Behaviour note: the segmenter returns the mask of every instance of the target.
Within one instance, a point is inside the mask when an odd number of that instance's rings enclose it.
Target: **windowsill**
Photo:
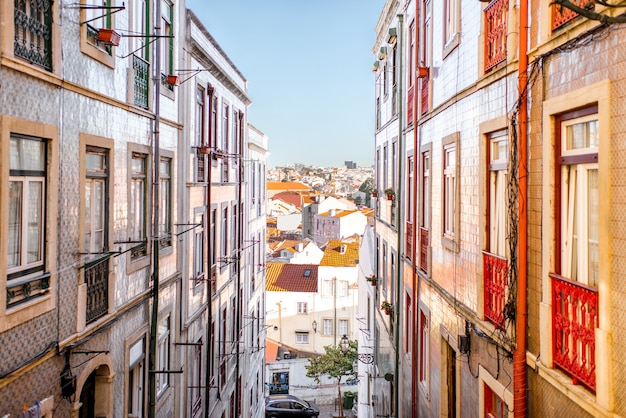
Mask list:
[[[454,252],[458,252],[459,250],[459,246],[455,239],[455,237],[450,235],[443,235],[441,239],[442,246],[447,249]]]
[[[169,99],[174,100],[175,100],[175,93],[174,89],[177,87],[175,86],[170,90],[167,83],[162,82],[160,91],[162,96],[168,97]],[[162,75],[163,79],[164,75]]]
[[[443,49],[443,58],[446,58],[460,43],[460,33],[458,32],[454,34],[454,35],[445,45]]]
[[[105,51],[90,42],[87,41],[86,28],[85,24],[81,29],[81,39],[80,48],[81,52],[99,62],[113,69],[115,68],[115,52],[116,50],[114,46],[112,46],[112,51],[111,56]]]
[[[46,313],[54,309],[54,294],[51,290],[39,297],[10,308],[6,309],[5,314],[0,316],[0,333],[6,331],[31,319]]]
[[[133,259],[129,254],[128,258],[128,262],[126,268],[126,273],[131,274],[149,266],[150,262],[150,251],[145,255],[140,256]]]

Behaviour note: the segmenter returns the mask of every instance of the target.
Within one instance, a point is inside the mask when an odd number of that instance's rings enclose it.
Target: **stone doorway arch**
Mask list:
[[[113,392],[114,370],[112,362],[108,355],[100,354],[89,361],[86,366],[77,378],[76,385],[76,401],[72,404],[71,418],[113,418]]]

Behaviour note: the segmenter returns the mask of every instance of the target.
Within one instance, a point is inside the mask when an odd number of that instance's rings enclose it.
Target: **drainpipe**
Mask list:
[[[418,191],[418,170],[420,166],[419,162],[421,157],[418,135],[419,130],[417,112],[418,114],[418,87],[415,72],[417,66],[419,49],[419,11],[420,1],[415,1],[415,19],[414,30],[415,42],[413,54],[414,62],[408,64],[413,85],[413,112],[412,117],[414,136],[414,157],[413,162],[414,168],[413,185],[408,185],[413,188],[413,200],[412,204],[413,210],[412,223],[413,227],[412,242],[412,252],[411,256],[412,264],[413,294],[413,327],[415,330],[419,323],[419,307],[420,277],[417,271],[417,265],[418,261],[417,256],[417,231],[418,227],[417,223],[418,201],[417,195]],[[418,371],[419,361],[418,344],[421,337],[420,332],[413,332],[411,336],[412,340],[412,366],[411,370],[412,392],[411,406],[412,412],[411,416],[417,417],[419,409]]]
[[[398,139],[399,148],[398,153],[398,180],[396,196],[397,204],[396,210],[397,234],[398,263],[397,272],[397,288],[394,314],[396,323],[395,344],[395,364],[393,396],[394,402],[394,416],[398,417],[400,402],[399,378],[400,364],[401,338],[401,305],[403,293],[403,267],[404,263],[401,259],[402,249],[402,243],[404,236],[404,227],[403,220],[401,216],[403,212],[402,188],[403,180],[403,162],[405,155],[405,150],[403,132],[403,81],[402,71],[403,65],[403,14],[398,14],[398,34],[397,39],[399,52],[398,57],[397,69],[398,73],[398,122],[399,126]]]
[[[161,1],[156,1],[154,34],[156,38],[154,45],[155,55],[153,72],[154,96],[153,147],[152,188],[153,192],[152,207],[152,241],[153,261],[152,284],[152,308],[149,345],[149,357],[148,361],[149,371],[149,403],[148,418],[156,417],[156,377],[157,367],[156,362],[158,313],[159,307],[159,227],[159,209],[160,199],[159,195],[160,151],[160,98],[161,76],[160,70],[161,60],[161,37]]]
[[[518,208],[519,223],[518,234],[518,265],[516,321],[516,348],[513,354],[514,391],[514,401],[513,406],[515,418],[525,417],[527,413],[527,378],[526,374],[527,320],[527,243],[528,239],[527,216],[528,153],[527,144],[527,67],[528,63],[527,52],[528,0],[520,0],[519,39],[518,91],[520,95],[520,99],[518,131],[518,146],[519,152],[518,165],[519,185]]]
[[[212,169],[215,149],[213,145],[210,141],[214,140],[210,133],[213,128],[211,122],[209,122],[209,130],[208,141],[210,142],[204,145],[209,146],[210,151],[208,155],[207,172],[205,195],[205,230],[207,246],[207,255],[206,259],[208,280],[206,282],[207,308],[207,316],[205,342],[207,364],[208,366],[205,372],[205,384],[204,390],[205,394],[204,409],[204,414],[205,418],[209,418],[209,407],[208,403],[210,398],[211,382],[211,377],[213,377],[214,365],[213,361],[214,352],[214,348],[212,344],[212,323],[213,315],[212,311],[213,295],[212,289],[213,285],[213,277],[212,273],[213,265],[213,245],[215,245],[212,239],[211,229],[213,220],[212,219],[211,199],[212,183]],[[208,94],[208,106],[209,112],[212,112],[214,89],[207,89]]]

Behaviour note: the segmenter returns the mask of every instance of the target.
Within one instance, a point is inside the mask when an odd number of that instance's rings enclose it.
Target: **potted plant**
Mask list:
[[[386,313],[384,314],[390,315],[393,313],[393,309],[392,305],[388,302],[387,301],[383,301],[381,304],[381,309]]]
[[[377,276],[372,274],[372,275],[366,277],[366,279],[372,286],[376,286],[378,281],[378,280]]]
[[[98,35],[97,40],[103,44],[108,45],[119,46],[120,38],[122,37],[118,33],[111,29],[107,28],[102,28],[98,30]]]
[[[375,198],[379,197],[378,196],[378,191],[379,190],[375,189],[371,192],[371,196]]]
[[[207,145],[203,145],[198,147],[198,152],[201,154],[205,154],[205,155],[210,153],[210,147],[206,146]]]
[[[393,199],[395,195],[394,191],[391,189],[389,188],[384,191],[386,192],[384,192],[387,198],[387,200],[393,200]]]

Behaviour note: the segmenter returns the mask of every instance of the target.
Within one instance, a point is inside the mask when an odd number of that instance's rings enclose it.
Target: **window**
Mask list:
[[[561,135],[560,148],[561,155],[560,162],[560,232],[560,274],[565,277],[597,289],[599,281],[599,207],[598,156],[598,118],[597,113],[572,119],[561,120],[560,131]]]
[[[119,33],[110,31],[114,29],[113,22],[113,14],[116,9],[112,0],[97,0],[91,1],[85,0],[81,0],[81,22],[85,22],[81,26],[81,52],[97,60],[110,67],[114,67],[115,63],[115,58],[113,52],[113,46],[119,43]],[[103,40],[108,37],[111,40]]]
[[[173,19],[174,9],[172,3],[166,0],[161,0],[161,32],[163,36],[168,36],[168,38],[162,38],[160,42],[161,50],[161,72],[162,76],[173,75],[173,52],[174,44]],[[165,82],[166,89],[173,91],[174,86]]]
[[[49,287],[49,275],[44,275],[45,250],[46,188],[46,165],[47,157],[46,148],[47,142],[41,139],[17,135],[10,135],[10,145],[9,180],[7,226],[7,307],[23,303],[48,291]]]
[[[421,147],[420,166],[419,208],[418,220],[419,228],[419,259],[418,263],[421,271],[427,274],[428,270],[428,253],[430,237],[431,201],[431,157],[430,144]]]
[[[459,40],[458,31],[459,33],[459,0],[445,0],[444,5],[444,55],[445,55],[458,44]]]
[[[501,256],[506,256],[506,227],[507,223],[506,192],[506,187],[508,160],[508,138],[506,130],[491,133],[488,137],[488,156],[489,178],[488,187],[489,205],[488,230],[488,248],[490,253]]]
[[[308,303],[306,302],[297,302],[297,313],[300,314],[308,314]]]
[[[398,55],[397,44],[392,45],[392,68],[391,73],[392,95],[392,115],[397,115],[398,109],[398,80],[400,69],[398,65]]]
[[[16,277],[10,273],[16,272],[20,275],[43,271],[44,257],[44,232],[46,181],[45,167],[46,163],[46,142],[38,139],[12,135],[10,141],[10,168],[9,195],[7,267],[10,276]]]
[[[322,296],[332,296],[334,295],[334,291],[333,280],[323,280],[322,283]]]
[[[404,338],[405,342],[405,353],[411,353],[412,348],[413,334],[413,316],[412,299],[408,291],[405,295],[405,327],[404,331],[406,337]]]
[[[232,224],[231,233],[231,240],[230,238],[231,246],[231,251],[234,253],[238,248],[238,221],[239,214],[238,209],[238,205],[233,205],[232,212],[232,219],[231,226]]]
[[[52,18],[53,8],[52,6],[53,0],[44,0],[36,2],[25,0],[15,0],[15,17],[14,52],[15,56],[25,59],[32,64],[40,66],[47,70],[52,71],[52,35],[53,31]]]
[[[160,248],[171,247],[172,243],[171,231],[172,221],[172,197],[171,158],[161,158],[159,166],[160,183],[159,188],[160,205],[159,210],[159,244]]]
[[[137,258],[147,255],[147,234],[147,221],[148,217],[147,208],[147,155],[133,152],[131,162],[131,171],[130,194],[128,202],[129,206],[129,220],[130,238],[132,242],[131,258]]]
[[[193,359],[193,363],[191,367],[190,380],[191,378],[190,387],[190,396],[192,403],[192,416],[194,417],[198,415],[201,410],[202,402],[202,341],[201,339],[197,341],[194,350]]]
[[[130,416],[139,418],[144,416],[144,399],[145,371],[144,367],[145,355],[144,338],[142,338],[130,346],[129,351],[128,385],[127,390],[128,396],[127,409],[128,407],[127,416]]]
[[[109,155],[106,149],[87,146],[85,158],[84,215],[84,248],[86,264],[84,270],[84,282],[86,286],[87,297],[86,306],[86,322],[91,323],[108,313],[108,284],[109,268],[108,257],[105,253],[108,247],[108,195]]]
[[[201,86],[197,86],[196,91],[195,122],[194,120],[195,130],[194,141],[196,166],[195,175],[195,181],[200,182],[207,181],[207,154],[201,151],[199,147],[204,147],[208,146],[206,141],[205,130],[205,90]]]
[[[308,332],[300,332],[296,331],[296,343],[299,344],[308,344],[309,342],[309,336]]]
[[[158,324],[157,335],[157,370],[162,371],[169,371],[170,367],[170,318],[169,316]],[[163,394],[169,386],[169,373],[156,373],[156,379],[157,397],[163,396]]]
[[[484,418],[505,418],[509,416],[509,412],[506,403],[484,382]]]
[[[222,210],[222,217],[221,240],[220,245],[221,247],[221,256],[224,260],[228,255],[228,208],[224,207]],[[223,262],[222,265],[226,265]]]
[[[389,165],[388,157],[389,159],[388,152],[388,147],[386,143],[383,147],[383,171],[382,186],[384,189],[388,188],[388,184],[389,180],[388,175],[388,163]]]
[[[419,350],[418,354],[419,358],[419,379],[420,387],[428,394],[429,365],[430,365],[429,350],[429,319],[425,312],[420,308],[419,315]]]
[[[218,127],[218,99],[216,94],[214,88],[210,86],[208,90],[209,96],[209,107],[210,105],[209,114],[209,142],[210,146],[214,148],[218,148],[217,125]]]
[[[348,336],[349,334],[349,321],[345,319],[339,319],[338,322],[338,335],[341,336],[345,335]]]
[[[222,122],[222,137],[223,149],[226,153],[230,153],[230,144],[229,129],[230,107],[228,103],[223,103]]]
[[[210,247],[210,259],[211,267],[215,266],[217,262],[217,246],[216,235],[217,227],[216,229],[217,215],[217,210],[212,208],[210,218],[210,237],[212,245]]]
[[[453,134],[443,139],[443,215],[443,236],[442,243],[445,247],[454,251],[458,250],[459,231],[458,231],[460,219],[459,206],[459,193],[460,191],[458,177],[458,163],[457,140],[458,134]]]
[[[194,236],[193,249],[193,272],[192,277],[194,286],[200,285],[205,278],[204,249],[205,242],[204,227],[204,213],[195,213],[195,220]]]
[[[337,292],[339,297],[347,297],[348,295],[348,281],[344,280],[338,280],[337,283],[337,288],[338,286]]]
[[[506,44],[507,28],[508,0],[498,0],[490,2],[483,12],[485,25],[484,47],[484,69],[485,73],[490,71],[500,63],[506,60]]]
[[[323,324],[322,331],[324,335],[332,335],[333,333],[333,321],[330,319],[323,319]]]

